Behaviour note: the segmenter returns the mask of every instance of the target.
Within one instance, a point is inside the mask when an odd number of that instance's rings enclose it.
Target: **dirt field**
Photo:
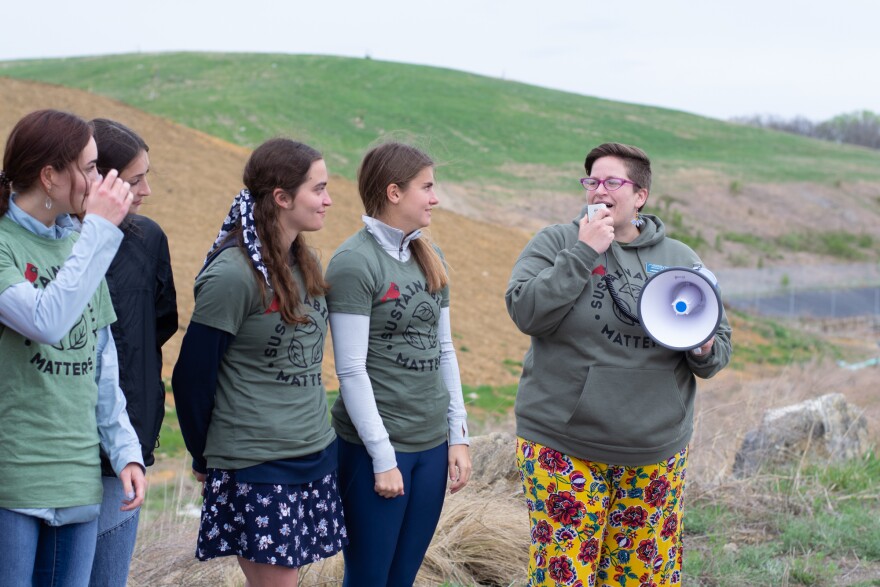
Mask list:
[[[0,134],[4,141],[15,122],[26,113],[43,107],[69,110],[87,118],[100,117],[114,118],[136,129],[150,145],[152,195],[143,205],[140,211],[158,222],[168,234],[181,314],[181,330],[165,347],[165,373],[170,375],[193,306],[192,282],[235,196],[241,188],[241,172],[249,151],[107,99],[77,90],[0,78]],[[442,210],[435,214],[432,229],[433,239],[441,246],[452,269],[453,331],[464,381],[472,385],[512,383],[517,379],[504,364],[504,360],[520,361],[527,346],[527,338],[518,332],[506,314],[503,297],[511,266],[528,239],[524,231],[482,223]],[[320,250],[325,262],[344,239],[361,227],[362,208],[354,183],[332,176],[329,189],[334,202],[325,228],[310,241]],[[324,365],[328,389],[336,388],[331,345],[327,347],[331,360]]]

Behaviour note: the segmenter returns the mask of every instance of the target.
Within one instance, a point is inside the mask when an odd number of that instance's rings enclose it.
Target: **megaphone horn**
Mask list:
[[[717,281],[713,273],[696,263],[693,268],[681,267],[669,267],[658,272],[649,278],[642,290],[638,304],[639,319],[647,334],[660,345],[675,350],[690,350],[701,346],[714,336],[721,321],[722,307]]]

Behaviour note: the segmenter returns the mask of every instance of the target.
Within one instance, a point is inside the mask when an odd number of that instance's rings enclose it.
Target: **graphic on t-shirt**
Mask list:
[[[95,343],[97,336],[97,308],[89,301],[83,313],[64,337],[54,344],[36,345],[29,339],[24,339],[24,345],[35,349],[28,363],[42,373],[57,376],[85,376],[93,373],[95,365],[94,361]],[[36,288],[46,288],[58,274],[60,266],[44,267],[41,271],[34,263],[27,263],[23,273],[26,280]],[[61,355],[48,351],[48,347],[66,353]],[[89,353],[83,356],[84,348]],[[67,354],[74,351],[73,355]]]
[[[27,263],[25,273],[24,271],[24,276],[27,281],[33,284],[35,283],[38,276],[38,271],[36,267],[31,263]]]
[[[405,329],[402,337],[412,346],[423,351],[437,346],[437,322],[435,313],[430,304],[426,301],[422,301],[416,306],[409,323]]]
[[[280,304],[279,300],[277,296],[273,296],[272,301],[269,306],[263,314],[269,314],[274,312],[278,312],[280,308]]]
[[[398,299],[400,296],[400,291],[399,286],[392,281],[385,295],[381,298],[381,302]]]
[[[313,365],[321,363],[323,357],[324,339],[323,334],[320,330],[316,321],[312,316],[306,316],[308,322],[295,324],[294,333],[294,338],[292,339],[288,349],[288,356],[292,364],[301,368],[307,368]],[[316,332],[318,336],[316,341],[310,348],[306,349],[298,337],[302,337],[315,334]]]
[[[57,344],[50,345],[54,348],[61,351],[68,350],[77,350],[85,347],[88,339],[87,323],[84,314],[77,323],[70,330],[66,338],[62,338]]]

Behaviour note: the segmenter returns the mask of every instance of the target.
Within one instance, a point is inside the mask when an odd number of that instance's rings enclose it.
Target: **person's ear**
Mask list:
[[[401,196],[399,186],[394,183],[387,185],[386,192],[386,196],[389,202],[393,204],[398,204]]]
[[[641,188],[636,194],[637,199],[636,202],[636,208],[640,209],[646,204],[649,194],[649,190],[646,188]]]
[[[51,189],[56,183],[56,179],[58,175],[58,171],[54,169],[51,165],[45,165],[40,172],[40,182],[43,189],[47,194],[51,193]]]
[[[293,200],[287,192],[281,188],[274,188],[272,195],[275,204],[284,209],[291,209],[293,205]]]

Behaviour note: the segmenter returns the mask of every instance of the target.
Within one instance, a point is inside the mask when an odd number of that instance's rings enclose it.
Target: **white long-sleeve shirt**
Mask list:
[[[372,387],[366,367],[370,322],[370,317],[365,315],[331,312],[329,316],[337,375],[346,410],[373,462],[374,474],[387,471],[397,466],[395,453],[377,407]],[[438,341],[440,345],[440,374],[450,394],[450,400],[447,415],[449,445],[469,444],[466,411],[464,405],[459,369],[452,336],[449,308],[441,308],[438,328]],[[406,235],[401,231],[368,216],[362,216],[368,231],[389,255],[401,261],[406,261],[411,257],[410,242],[419,236],[419,231]]]

